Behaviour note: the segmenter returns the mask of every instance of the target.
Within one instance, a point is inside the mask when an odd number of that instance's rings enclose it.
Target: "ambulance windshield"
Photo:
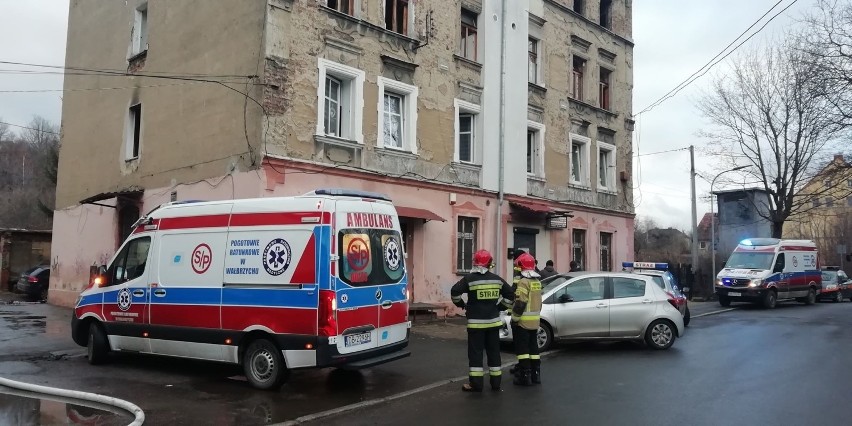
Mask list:
[[[771,269],[774,256],[774,252],[734,252],[725,264],[725,268],[736,269],[748,269],[767,270]]]
[[[362,229],[344,229],[339,234],[339,245],[338,250],[341,259],[339,263],[340,278],[347,284],[354,286],[368,286],[400,283],[405,271],[403,248],[399,232],[387,229],[360,228]]]

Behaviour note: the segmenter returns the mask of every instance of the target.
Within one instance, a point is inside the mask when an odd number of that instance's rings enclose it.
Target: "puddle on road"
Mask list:
[[[80,401],[70,402],[41,398],[36,394],[0,386],[0,425],[40,426],[55,425],[76,425],[123,426],[128,424],[134,420],[129,414],[117,414],[108,410],[119,410],[98,404]]]
[[[44,333],[47,323],[45,316],[28,315],[24,312],[16,311],[2,311],[0,314],[0,320],[7,322],[6,327],[11,330],[31,330],[37,333]]]

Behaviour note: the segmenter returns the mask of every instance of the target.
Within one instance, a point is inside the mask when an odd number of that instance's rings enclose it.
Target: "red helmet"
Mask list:
[[[522,271],[526,271],[535,270],[536,265],[535,264],[535,260],[533,256],[527,253],[523,253],[516,261],[516,265],[520,267]]]
[[[473,266],[479,266],[488,268],[491,264],[493,259],[491,254],[487,250],[479,250],[474,254],[473,261]]]

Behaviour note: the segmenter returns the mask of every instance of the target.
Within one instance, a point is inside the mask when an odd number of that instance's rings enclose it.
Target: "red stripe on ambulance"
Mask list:
[[[272,330],[273,333],[317,335],[317,310],[305,308],[283,308],[259,307],[222,306],[222,328],[228,330],[236,330],[241,331],[252,326],[260,324]]]
[[[338,329],[340,334],[350,328],[368,326],[378,327],[378,307],[374,305],[355,309],[343,310],[338,310],[337,315]]]
[[[408,319],[408,306],[407,302],[398,302],[392,304],[390,308],[380,310],[380,316],[379,327],[385,327],[390,326],[406,322]]]
[[[312,234],[310,237],[306,247],[297,265],[290,282],[295,284],[310,283],[316,283],[316,260],[315,255],[316,251],[315,234]]]
[[[194,327],[214,329],[218,329],[220,325],[219,323],[220,307],[217,305],[193,305],[171,304],[157,304],[155,303],[150,305],[150,318],[152,325],[156,325],[184,327]]]

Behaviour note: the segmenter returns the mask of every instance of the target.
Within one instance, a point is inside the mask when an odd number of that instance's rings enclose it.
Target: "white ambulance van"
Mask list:
[[[109,351],[153,354],[241,364],[249,383],[260,389],[279,389],[293,369],[317,367],[365,368],[409,356],[408,283],[398,217],[392,202],[381,194],[328,188],[297,197],[248,199],[210,202],[181,202],[162,205],[138,221],[133,233],[78,298],[72,322],[72,336],[77,345],[86,346],[91,364],[106,362]]]
[[[729,306],[731,302],[743,301],[760,304],[769,309],[774,308],[779,300],[796,300],[810,305],[815,303],[818,292],[821,287],[821,274],[819,268],[818,252],[814,242],[807,240],[785,240],[770,238],[753,238],[742,240],[734,250],[724,267],[717,275],[715,285],[715,292],[722,306]]]

